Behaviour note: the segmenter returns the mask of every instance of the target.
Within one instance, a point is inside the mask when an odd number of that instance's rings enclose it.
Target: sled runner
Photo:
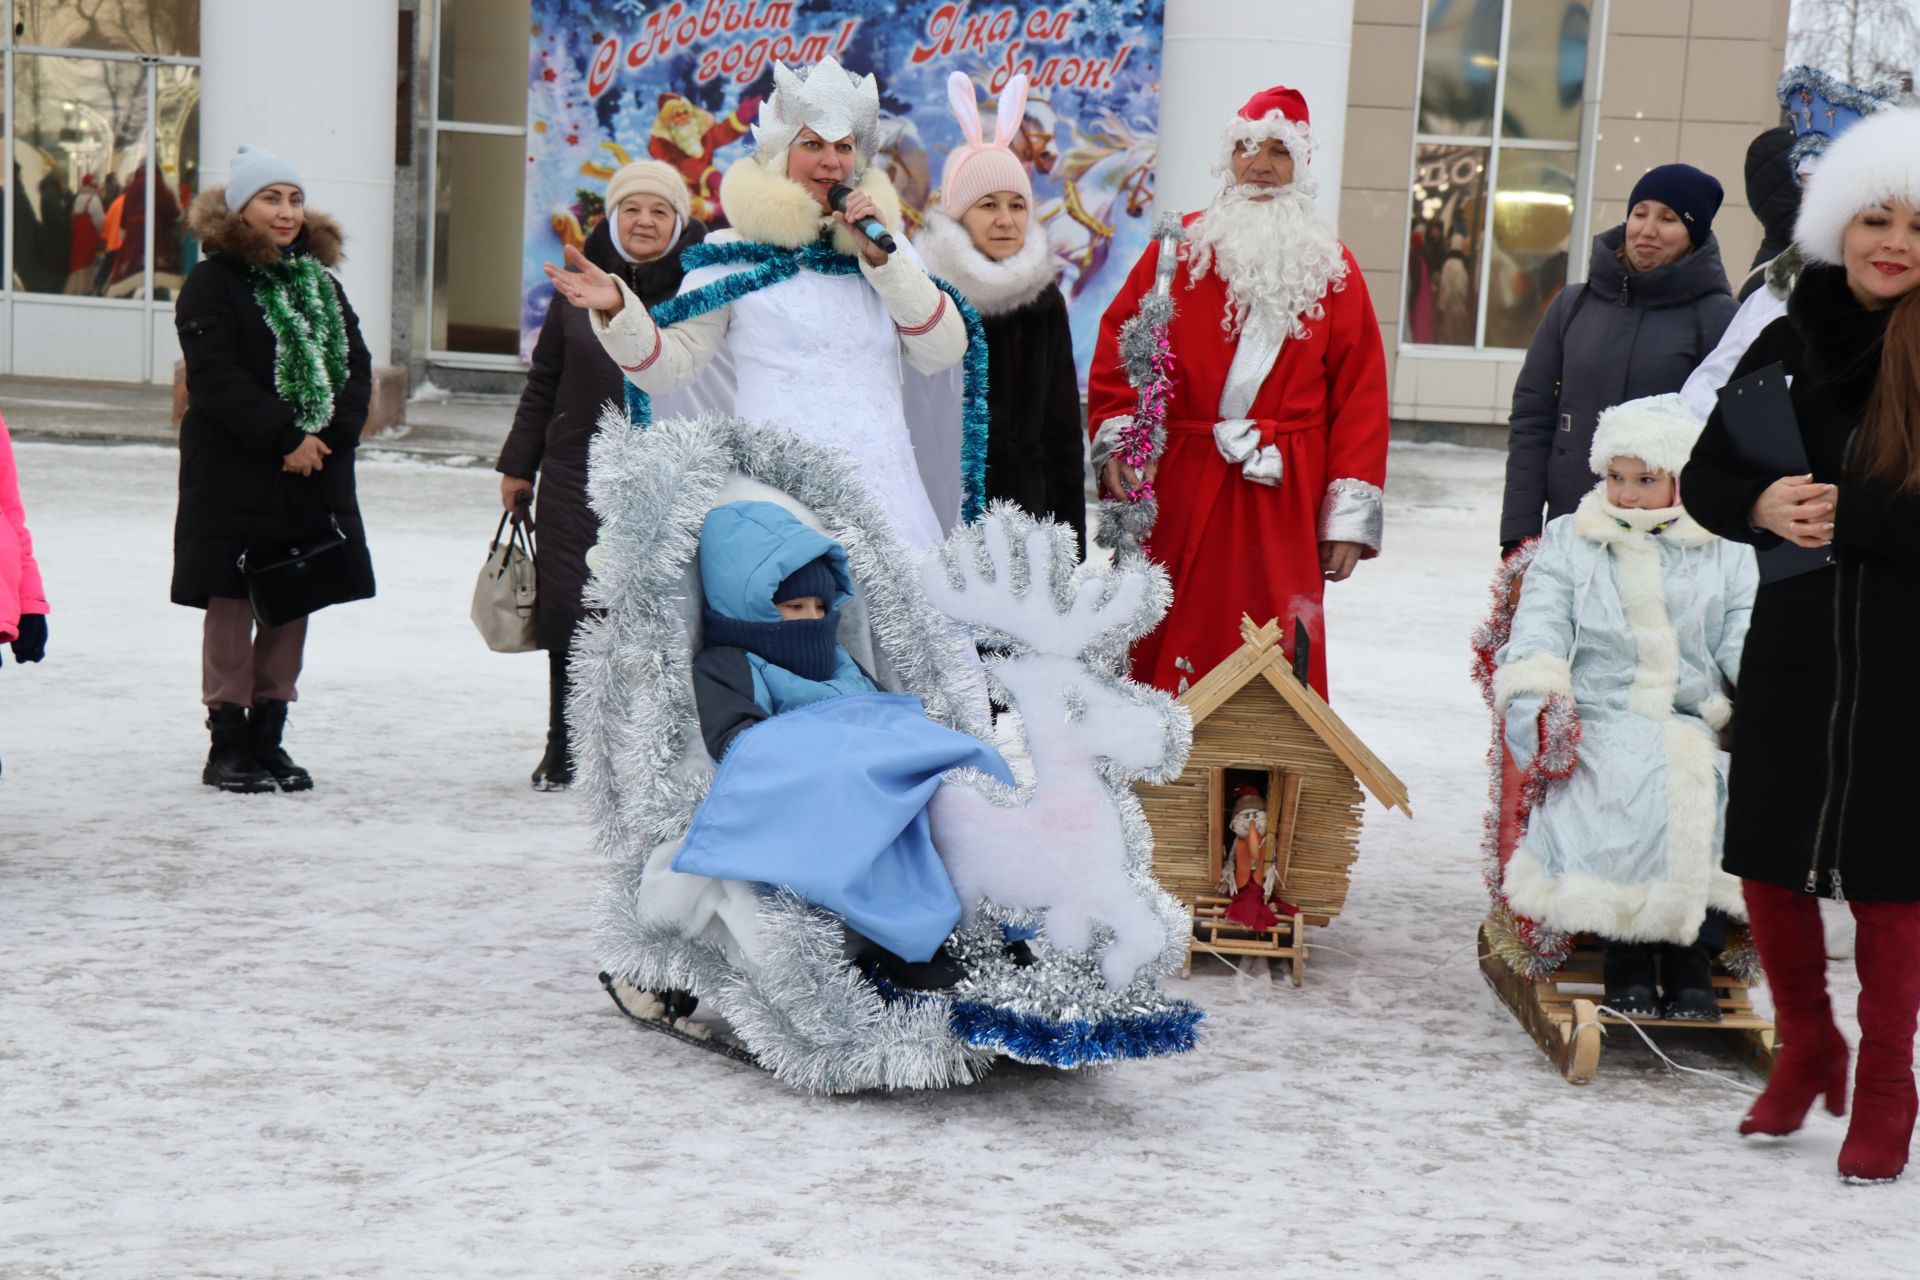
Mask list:
[[[1597,1075],[1605,1028],[1680,1029],[1696,1033],[1719,1033],[1739,1058],[1764,1077],[1770,1072],[1776,1046],[1773,1023],[1753,1010],[1747,983],[1723,967],[1716,967],[1713,982],[1723,1018],[1717,1023],[1660,1019],[1625,1019],[1598,1011],[1603,999],[1600,951],[1591,935],[1578,935],[1564,963],[1550,976],[1531,981],[1520,976],[1503,953],[1518,943],[1500,944],[1503,922],[1491,917],[1479,929],[1480,966],[1489,985],[1570,1083],[1587,1084]]]
[[[788,1085],[815,1092],[944,1087],[974,1081],[1001,1057],[1063,1069],[1191,1050],[1202,1013],[1157,987],[1179,965],[1190,927],[1187,911],[1151,878],[1152,838],[1130,784],[1175,775],[1185,763],[1191,723],[1169,697],[1123,678],[1127,646],[1161,617],[1169,599],[1164,573],[1146,564],[1107,568],[1080,564],[1071,530],[997,506],[920,564],[903,551],[853,463],[837,452],[728,416],[670,420],[641,431],[610,411],[594,441],[588,492],[602,524],[587,599],[600,612],[574,643],[569,709],[578,781],[613,869],[600,898],[596,939],[612,992],[688,991],[744,1056]],[[698,844],[696,819],[737,796],[743,748],[843,726],[865,707],[899,714],[911,695],[911,723],[990,743],[989,695],[1016,711],[1032,773],[1012,783],[966,767],[936,775],[907,832],[928,836],[959,903],[960,922],[933,958],[945,981],[895,983],[871,940],[794,888],[691,872],[675,860]],[[717,768],[702,735],[691,670],[706,623],[699,555],[702,524],[717,506],[769,502],[844,549],[853,595],[839,612],[838,643],[881,692],[828,700],[763,720],[736,738]],[[813,850],[836,856],[853,846],[840,827],[872,829],[872,809],[820,806],[752,826],[752,850],[777,864],[805,824]],[[837,755],[789,751],[779,759],[832,783]],[[996,653],[983,668],[976,642]]]
[[[652,998],[649,994],[615,981],[611,975],[603,971],[597,977],[618,1011],[634,1024],[699,1049],[757,1068],[762,1065],[745,1047],[723,1036],[695,1034],[676,1025],[663,1014],[650,1015],[636,1010],[637,998]]]

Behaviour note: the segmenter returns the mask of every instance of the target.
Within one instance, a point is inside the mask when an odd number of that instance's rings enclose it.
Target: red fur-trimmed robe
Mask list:
[[[1172,292],[1173,389],[1167,407],[1167,442],[1155,483],[1160,511],[1147,548],[1170,573],[1175,599],[1163,624],[1133,646],[1132,676],[1172,693],[1186,674],[1174,662],[1185,657],[1195,683],[1241,645],[1240,618],[1280,619],[1291,651],[1294,619],[1304,622],[1311,641],[1311,684],[1324,697],[1327,691],[1319,547],[1324,503],[1338,497],[1342,513],[1325,532],[1336,537],[1352,528],[1353,503],[1366,501],[1358,484],[1332,495],[1329,486],[1346,479],[1373,488],[1374,536],[1362,556],[1378,554],[1378,489],[1384,484],[1389,428],[1389,391],[1379,327],[1363,277],[1350,252],[1344,286],[1323,296],[1325,318],[1310,322],[1308,337],[1286,339],[1246,414],[1258,427],[1261,445],[1276,446],[1285,466],[1277,487],[1252,482],[1218,452],[1212,433],[1238,341],[1223,331],[1227,293],[1217,267],[1193,287],[1184,244]],[[1132,415],[1138,401],[1119,356],[1117,335],[1153,285],[1160,249],[1157,242],[1144,253],[1104,316],[1089,379],[1089,425],[1095,433],[1110,418]]]

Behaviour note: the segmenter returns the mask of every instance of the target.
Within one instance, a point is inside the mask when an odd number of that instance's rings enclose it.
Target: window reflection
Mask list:
[[[438,120],[524,126],[527,114],[527,86],[531,16],[530,0],[447,0],[441,16],[438,54]]]
[[[1407,270],[1408,294],[1407,337],[1413,343],[1464,346],[1474,346],[1479,312],[1480,271],[1485,224],[1488,148],[1423,142],[1417,148],[1412,196],[1412,217]]]
[[[1590,0],[1514,0],[1508,46],[1503,104],[1503,126],[1505,137],[1574,142],[1578,135],[1586,71],[1590,20]]]
[[[1566,282],[1573,221],[1577,152],[1504,148],[1500,152],[1493,211],[1493,241],[1488,288],[1485,342],[1488,347],[1521,348],[1528,346],[1541,315]]]
[[[144,288],[146,69],[137,63],[21,54],[14,59],[14,223],[12,230],[15,287],[31,292],[123,297]],[[179,222],[178,202],[155,201],[163,219]]]
[[[430,340],[434,350],[507,355],[518,354],[520,342],[520,263],[523,205],[517,195],[524,185],[525,147],[522,136],[443,132],[437,138],[431,333]]]
[[[196,57],[200,51],[200,0],[11,0],[16,28],[15,44],[60,49],[85,49]]]
[[[1421,93],[1419,132],[1428,134],[1485,136],[1491,134],[1500,51],[1503,0],[1430,0],[1427,11],[1425,52]]]

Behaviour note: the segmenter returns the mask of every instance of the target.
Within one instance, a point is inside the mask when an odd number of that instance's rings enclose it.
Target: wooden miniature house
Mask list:
[[[1385,806],[1411,814],[1406,788],[1296,673],[1284,652],[1278,621],[1261,626],[1242,618],[1243,645],[1179,697],[1193,719],[1193,747],[1184,773],[1171,783],[1136,788],[1155,837],[1154,872],[1161,885],[1188,905],[1194,921],[1187,959],[1190,971],[1194,955],[1267,956],[1290,961],[1292,981],[1299,986],[1306,961],[1305,926],[1328,926],[1344,905],[1362,825],[1363,786]],[[1250,788],[1264,800],[1267,854],[1277,882],[1272,897],[1298,909],[1266,929],[1252,929],[1226,915],[1230,898],[1220,890],[1223,862],[1233,841],[1228,826],[1229,798]]]

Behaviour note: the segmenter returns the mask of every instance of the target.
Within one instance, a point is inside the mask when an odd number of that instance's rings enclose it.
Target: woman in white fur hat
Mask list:
[[[931,273],[958,287],[981,317],[989,354],[987,498],[1009,500],[1032,514],[1071,525],[1085,543],[1085,445],[1067,304],[1056,282],[1056,261],[1043,226],[1032,217],[1033,198],[1029,171],[1010,148],[1025,120],[1027,78],[1016,75],[1000,95],[994,132],[986,133],[971,78],[958,70],[949,77],[949,104],[965,139],[945,159],[940,203],[927,211],[925,228],[913,241]]]
[[[1892,1180],[1906,1166],[1917,1110],[1912,1048],[1920,1005],[1920,859],[1913,855],[1913,724],[1920,711],[1920,416],[1920,111],[1874,113],[1827,147],[1796,224],[1795,243],[1808,260],[1782,317],[1762,331],[1732,374],[1735,381],[1777,362],[1784,370],[1808,469],[1801,475],[1768,474],[1742,462],[1719,410],[1710,418],[1684,476],[1688,507],[1707,528],[1766,549],[1784,542],[1830,550],[1833,567],[1771,581],[1758,591],[1733,746],[1724,866],[1742,880],[1755,942],[1768,975],[1783,1046],[1766,1091],[1741,1123],[1742,1133],[1781,1136],[1797,1130],[1817,1097],[1837,1116],[1847,1109],[1848,1048],[1831,1014],[1818,896],[1848,902],[1857,925],[1860,1038],[1851,1123],[1837,1163],[1842,1177],[1863,1182]]]
[[[1710,983],[1714,955],[1724,946],[1726,917],[1744,918],[1739,881],[1720,870],[1726,759],[1714,737],[1733,714],[1728,690],[1737,682],[1758,575],[1751,551],[1707,532],[1681,509],[1676,481],[1701,427],[1679,395],[1669,394],[1627,402],[1599,416],[1589,464],[1603,479],[1570,515],[1551,521],[1533,556],[1494,683],[1508,750],[1539,801],[1503,873],[1501,890],[1515,912],[1559,931],[1595,933],[1605,940],[1607,1005],[1624,1016],[1714,1021],[1721,1015]]]

